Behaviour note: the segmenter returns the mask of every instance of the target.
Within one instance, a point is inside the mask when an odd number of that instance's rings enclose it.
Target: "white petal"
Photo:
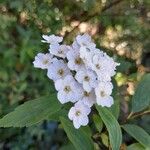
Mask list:
[[[80,115],[78,119],[80,124],[80,125],[85,126],[88,124],[89,120],[87,115],[81,115],[81,117]]]
[[[63,80],[61,79],[57,80],[55,83],[55,87],[57,91],[61,90],[63,87]]]
[[[82,83],[85,75],[85,72],[83,71],[78,71],[75,76],[76,80],[80,83]]]
[[[75,109],[76,108],[72,107],[71,108],[69,111],[68,116],[70,120],[74,120],[73,119],[75,115]]]
[[[90,82],[83,82],[83,87],[85,91],[89,92],[93,89],[92,88],[89,83]]]
[[[80,124],[78,120],[78,118],[74,118],[73,120],[73,124],[76,129],[79,129],[81,125]]]
[[[82,100],[81,100],[76,103],[75,104],[75,108],[78,109],[82,110],[83,114],[84,114],[88,115],[91,111],[91,108],[90,107],[86,107],[88,106],[84,104]]]
[[[66,96],[64,92],[63,91],[59,91],[57,94],[57,97],[59,101],[63,104],[68,102],[68,99],[67,101]]]
[[[109,97],[97,100],[97,104],[102,106],[102,107],[106,106],[107,107],[111,107],[112,106],[114,102],[112,97],[111,96],[107,96]]]
[[[74,82],[74,79],[72,75],[67,75],[64,80],[65,82],[71,84],[69,83]]]

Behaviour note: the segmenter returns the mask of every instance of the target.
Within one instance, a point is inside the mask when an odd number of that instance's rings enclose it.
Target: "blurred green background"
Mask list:
[[[45,95],[54,91],[52,82],[47,77],[45,71],[34,68],[32,63],[36,54],[40,52],[47,52],[48,46],[45,44],[41,43],[41,34],[57,34],[65,37],[65,42],[69,44],[78,33],[89,33],[96,42],[98,47],[106,51],[110,55],[114,57],[121,65],[118,69],[118,73],[115,77],[120,91],[121,99],[121,110],[123,115],[120,117],[122,122],[130,108],[130,100],[134,92],[138,78],[146,72],[150,72],[150,0],[41,0],[0,0],[0,114],[1,118],[5,114],[13,110],[17,106],[29,100]],[[61,128],[58,128],[58,123],[45,121],[44,123],[28,128],[19,129],[15,128],[0,129],[0,150],[51,150],[58,150],[67,141],[67,137]],[[145,130],[150,133],[150,129],[148,127],[149,122],[148,115],[138,120]],[[127,138],[127,143],[131,142],[132,138]]]

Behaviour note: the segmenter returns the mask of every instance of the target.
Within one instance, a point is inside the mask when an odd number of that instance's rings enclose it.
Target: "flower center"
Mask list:
[[[79,111],[76,111],[75,115],[78,116],[82,113],[78,110]]]
[[[61,49],[57,52],[60,54],[63,54],[63,52],[64,54],[63,49]]]
[[[89,97],[90,95],[90,91],[89,93],[85,91],[84,90],[84,95],[85,97]]]
[[[89,81],[90,80],[89,76],[85,76],[84,79],[85,81]]]
[[[82,46],[86,46],[86,45],[83,41],[81,44]]]
[[[75,59],[75,64],[80,65],[82,63],[82,59],[79,57]]]
[[[68,93],[71,91],[71,87],[69,86],[65,86],[64,89],[65,92]]]
[[[100,65],[98,64],[95,65],[98,70],[100,69]]]
[[[45,59],[43,62],[44,65],[48,64],[49,61],[47,60],[49,59]]]
[[[107,94],[103,91],[100,91],[100,93],[101,97],[105,97],[106,95]]]
[[[63,77],[64,71],[63,69],[59,69],[58,72],[58,73],[61,77],[62,75]]]

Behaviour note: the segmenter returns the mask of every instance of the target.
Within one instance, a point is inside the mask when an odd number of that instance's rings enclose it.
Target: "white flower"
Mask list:
[[[91,66],[92,70],[93,70],[97,73],[98,77],[99,80],[102,81],[109,81],[111,80],[111,76],[109,72],[110,72],[109,69],[106,68],[108,68],[110,64],[108,63],[107,58],[103,55],[99,54],[101,55],[95,55],[93,56]],[[110,68],[111,70],[113,69],[111,68]]]
[[[52,34],[52,35],[47,36],[49,35],[42,35],[42,36],[44,40],[41,40],[42,42],[51,44],[54,43],[58,43],[62,42],[63,38],[64,37],[56,36]]]
[[[65,45],[61,45],[57,43],[53,44],[51,44],[50,47],[49,52],[50,50],[50,53],[54,55],[59,57],[64,58],[66,57],[66,54],[69,50],[69,46]]]
[[[83,103],[89,107],[92,107],[95,102],[96,104],[96,96],[94,90],[90,91],[92,92],[88,92],[84,91],[83,94],[83,98],[82,99]]]
[[[105,57],[103,57],[105,56],[100,53],[96,54],[95,53],[92,57],[92,61],[91,68],[97,73],[98,73],[106,69],[106,64],[105,66],[106,61]]]
[[[81,46],[84,46],[89,48],[93,48],[97,45],[96,44],[92,42],[91,38],[88,34],[84,34],[82,35],[78,35],[76,38],[77,43]]]
[[[102,81],[110,81],[112,76],[115,75],[116,66],[118,65],[118,64],[114,62],[115,61],[106,54],[105,53],[98,55],[94,55],[92,59],[93,59],[91,66],[92,70],[93,70],[97,73],[98,77],[99,80]]]
[[[68,115],[69,119],[73,121],[73,124],[76,129],[80,128],[80,126],[86,126],[88,123],[89,122],[88,115],[90,113],[91,109],[85,105],[84,104],[82,101],[78,101],[69,111]]]
[[[91,88],[95,88],[97,84],[97,77],[95,73],[91,70],[85,70],[87,69],[78,71],[77,72],[75,76],[76,80],[80,83],[83,84],[83,89],[88,92],[89,92],[93,89]]]
[[[63,60],[59,60],[55,58],[51,64],[49,65],[48,69],[47,76],[54,81],[55,81],[61,78],[63,79],[65,76],[71,74],[69,69],[66,63],[65,64]]]
[[[107,60],[107,64],[109,64],[107,68],[107,70],[111,76],[114,76],[116,72],[116,67],[120,65],[121,64],[117,63],[110,57],[106,54],[105,53],[105,57]]]
[[[85,66],[82,59],[80,57],[79,51],[74,49],[70,49],[70,51],[68,51],[67,55],[68,63],[68,67],[72,70],[76,70],[77,71],[81,69],[85,68]]]
[[[76,50],[77,51],[79,51],[81,46],[78,44],[76,40],[75,40],[72,45],[72,48]]]
[[[111,82],[99,82],[98,86],[95,88],[96,100],[97,104],[103,106],[101,107],[107,106],[105,107],[110,107],[114,102],[112,97],[110,96],[112,92],[113,86]]]
[[[60,79],[55,82],[55,87],[58,92],[57,97],[59,101],[63,104],[68,102],[70,101],[74,103],[75,102],[80,100],[82,96],[83,90],[80,84],[76,82],[72,76],[71,75],[67,75],[64,79]]]
[[[81,57],[83,61],[87,68],[91,68],[92,60],[93,62],[93,57],[94,55],[98,55],[102,53],[101,51],[100,53],[100,50],[96,48],[88,48],[84,46],[81,46],[80,49],[80,59]]]
[[[45,53],[38,53],[36,57],[35,55],[35,60],[33,62],[35,68],[47,69],[51,63],[53,59],[53,56],[49,53],[43,54]]]

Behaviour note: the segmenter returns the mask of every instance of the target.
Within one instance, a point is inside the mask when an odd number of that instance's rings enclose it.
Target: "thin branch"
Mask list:
[[[150,110],[146,110],[148,111],[138,112],[140,113],[134,113],[132,112],[128,115],[127,120],[133,119],[147,114],[150,114]]]
[[[84,22],[88,21],[94,17],[98,15],[99,15],[100,12],[97,12],[93,14],[88,16],[85,18],[81,19],[81,21],[76,25],[78,26],[76,26],[69,32],[68,32],[64,35],[64,39],[66,39],[69,35],[70,34],[76,30],[80,25],[83,21]],[[103,12],[107,10],[115,5],[116,5],[123,1],[124,0],[117,0],[113,2],[103,8],[102,8],[101,12]]]

